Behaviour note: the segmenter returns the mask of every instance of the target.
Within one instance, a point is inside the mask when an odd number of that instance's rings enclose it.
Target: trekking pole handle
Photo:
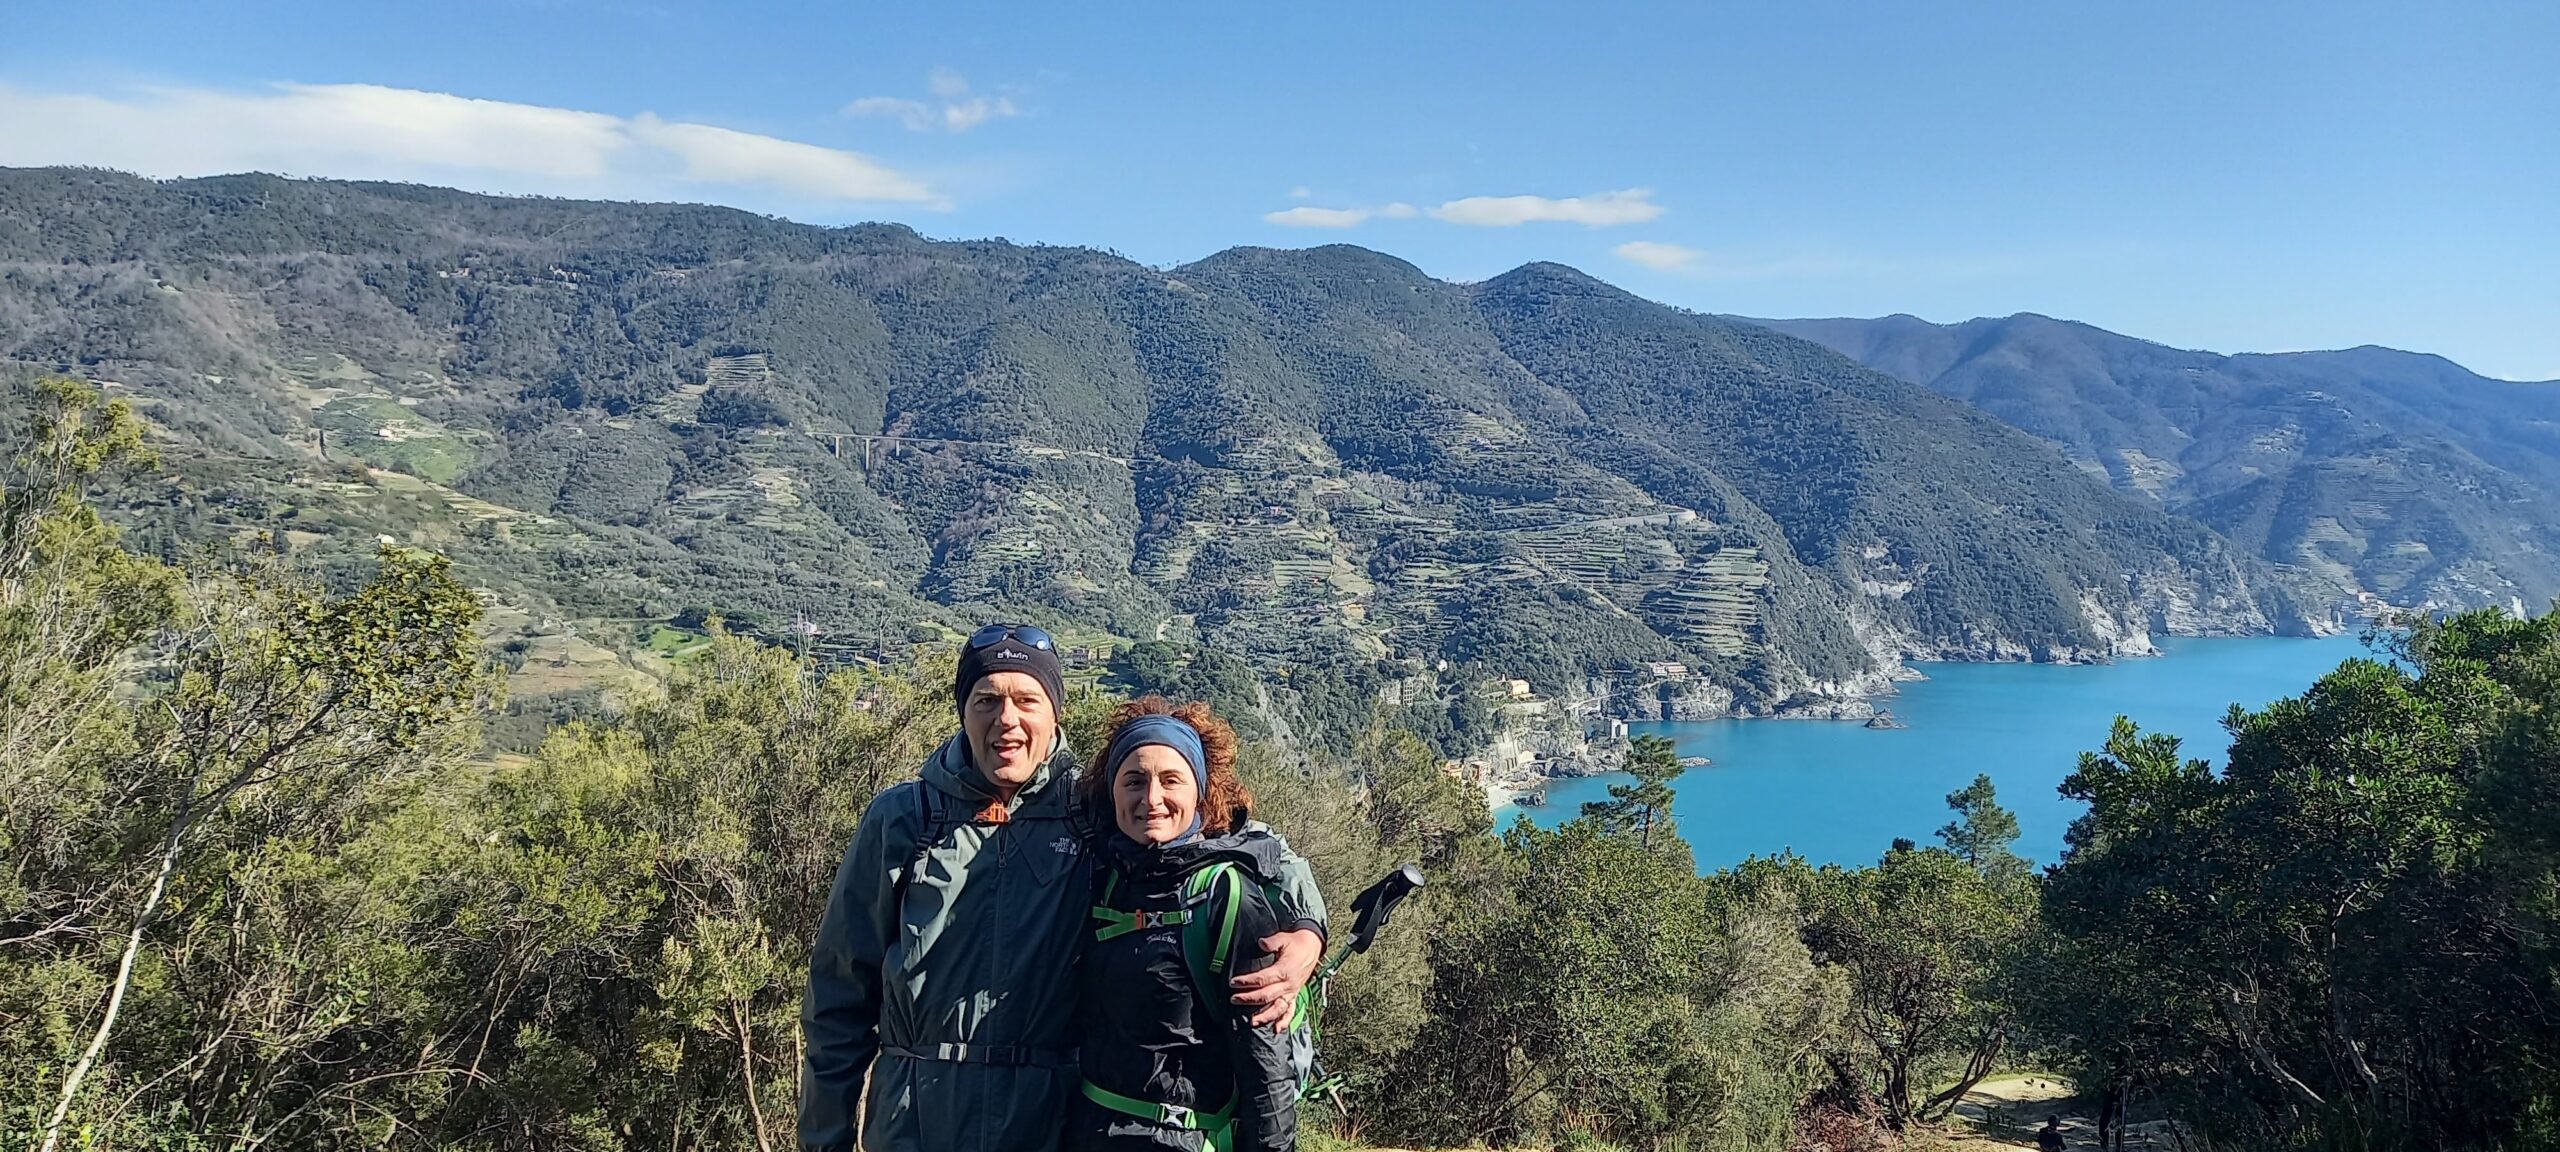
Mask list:
[[[1407,862],[1357,895],[1351,904],[1356,913],[1350,949],[1355,952],[1366,951],[1374,939],[1375,933],[1387,923],[1396,904],[1425,885],[1426,880],[1418,865]]]

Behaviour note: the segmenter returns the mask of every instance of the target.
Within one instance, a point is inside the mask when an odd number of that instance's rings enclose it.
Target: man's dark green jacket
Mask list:
[[[997,796],[955,735],[929,757],[915,778],[885,789],[867,809],[836,875],[814,950],[801,1016],[805,1040],[798,1136],[803,1149],[834,1152],[856,1148],[856,1101],[862,1100],[861,1147],[876,1152],[1055,1152],[1077,1080],[1073,964],[1089,924],[1091,889],[1084,821],[1070,818],[1077,767],[1063,746],[1007,803],[1004,822],[972,822]],[[1305,862],[1292,854],[1283,861],[1283,917],[1321,928],[1325,911]],[[947,828],[931,846],[921,843],[934,811]]]

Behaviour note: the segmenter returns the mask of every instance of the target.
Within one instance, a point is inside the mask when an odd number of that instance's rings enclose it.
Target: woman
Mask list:
[[[1098,831],[1093,917],[1078,971],[1083,1092],[1071,1107],[1067,1146],[1076,1149],[1287,1152],[1295,1147],[1297,1075],[1288,1034],[1253,1027],[1223,992],[1227,976],[1260,968],[1272,959],[1255,942],[1285,924],[1267,890],[1279,880],[1280,843],[1266,831],[1248,830],[1251,798],[1234,771],[1235,735],[1203,703],[1173,704],[1152,695],[1123,706],[1113,718],[1105,749],[1078,783]]]

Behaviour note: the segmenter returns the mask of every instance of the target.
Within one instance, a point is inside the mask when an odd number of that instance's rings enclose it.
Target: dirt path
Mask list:
[[[2035,1134],[2048,1116],[2059,1116],[2067,1148],[2077,1152],[2098,1148],[2095,1102],[2078,1099],[2071,1081],[2039,1073],[1990,1078],[1977,1085],[1955,1108],[1955,1121],[1940,1131],[1915,1131],[1906,1152],[2007,1152],[2035,1148]],[[2125,1148],[2146,1152],[2182,1152],[2168,1121],[2155,1120],[2128,1125]],[[1310,1144],[1330,1152],[1384,1152],[1376,1149]]]
[[[1958,1135],[1949,1143],[1954,1152],[1982,1152],[2035,1147],[2034,1136],[2048,1116],[2058,1116],[2068,1149],[2095,1149],[2098,1145],[2095,1102],[2077,1099],[2072,1082],[2058,1077],[2029,1074],[1991,1078],[1979,1083],[1956,1107],[1955,1114],[1973,1128],[1973,1134]],[[2179,1147],[2168,1120],[2128,1124],[2124,1147],[2169,1152]]]

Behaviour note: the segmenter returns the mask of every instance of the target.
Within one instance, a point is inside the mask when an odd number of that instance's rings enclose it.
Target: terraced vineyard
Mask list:
[[[703,387],[710,388],[754,389],[763,387],[771,381],[772,373],[769,354],[764,352],[742,352],[734,354],[710,357],[704,372]]]
[[[1661,619],[1708,651],[1723,656],[1739,656],[1750,652],[1756,642],[1762,591],[1766,586],[1770,566],[1753,547],[1722,548],[1694,566],[1692,576],[1648,594],[1646,604]]]

